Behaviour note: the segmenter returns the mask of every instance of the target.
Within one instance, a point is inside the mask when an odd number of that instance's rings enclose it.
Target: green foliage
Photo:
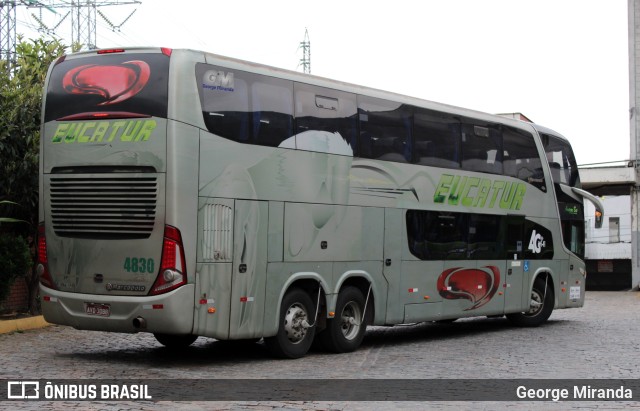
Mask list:
[[[3,213],[1,211],[0,213],[0,225],[2,225],[2,223],[13,223],[26,222],[26,221],[18,219],[7,217],[2,217]],[[11,201],[5,200],[1,201],[0,202],[0,206],[5,205],[18,205],[18,204]]]
[[[28,273],[32,264],[32,260],[30,251],[26,241],[20,236],[16,236],[5,233],[0,235],[0,303],[8,296],[9,290],[15,279]]]
[[[31,265],[32,260],[30,250],[25,238],[33,244],[38,223],[38,182],[41,114],[44,83],[49,65],[64,54],[65,48],[59,41],[40,39],[25,41],[20,37],[16,49],[16,63],[12,71],[7,70],[5,60],[0,62],[0,225],[0,301],[17,275],[27,275],[26,279],[29,289],[29,303],[31,313],[37,312],[36,299],[38,287],[38,277]],[[71,51],[76,51],[78,47],[74,46]]]
[[[64,53],[65,47],[56,40],[37,39],[26,42],[21,39],[16,48],[16,67],[11,73],[4,69],[4,62],[0,62],[0,100],[0,200],[10,199],[22,206],[9,205],[3,208],[3,217],[26,220],[31,224],[31,230],[37,226],[38,188],[38,164],[40,137],[41,108],[44,82],[49,65]],[[23,230],[29,230],[25,224]]]

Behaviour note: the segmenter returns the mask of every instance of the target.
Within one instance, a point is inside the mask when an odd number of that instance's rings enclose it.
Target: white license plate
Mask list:
[[[574,286],[570,287],[570,299],[575,300],[582,298],[581,297],[581,290],[580,286]]]
[[[94,303],[85,303],[85,313],[88,315],[107,317],[111,316],[110,315],[110,305],[106,304]]]

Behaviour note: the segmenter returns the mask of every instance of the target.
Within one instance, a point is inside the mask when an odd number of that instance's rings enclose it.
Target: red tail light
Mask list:
[[[48,262],[46,240],[44,223],[40,223],[38,227],[37,248],[37,264],[36,268],[37,272],[40,277],[40,283],[45,286],[53,289],[57,288],[54,283],[49,271]]]
[[[123,49],[102,49],[104,50],[99,50],[98,49],[97,54],[105,54],[122,53],[126,51]]]
[[[175,289],[187,283],[187,278],[186,267],[183,244],[180,232],[177,228],[167,225],[165,227],[160,270],[157,278],[150,292],[151,295],[161,294]]]

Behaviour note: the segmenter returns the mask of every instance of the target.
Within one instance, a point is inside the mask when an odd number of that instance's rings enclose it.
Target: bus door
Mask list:
[[[507,266],[506,271],[506,276],[502,282],[505,294],[505,312],[517,312],[525,309],[528,305],[529,301],[523,302],[523,296],[525,292],[525,287],[528,283],[528,272],[525,272],[524,249],[525,244],[524,235],[524,216],[508,215],[506,223],[506,240],[505,249]]]
[[[267,260],[268,208],[268,203],[263,201],[255,201],[235,200],[234,240],[233,238],[234,256],[231,290],[231,305],[229,323],[229,339],[237,339],[260,338],[263,333]]]
[[[198,217],[199,222],[198,237],[198,272],[196,281],[197,309],[194,333],[219,339],[256,338],[262,334],[265,297],[267,230],[267,203],[263,202],[213,198],[200,198]]]
[[[386,324],[397,324],[403,322],[404,313],[403,306],[404,302],[401,300],[400,285],[400,279],[402,264],[402,249],[400,245],[403,239],[404,215],[403,210],[386,208],[384,221],[385,221],[383,258],[383,274],[388,284],[388,290]]]

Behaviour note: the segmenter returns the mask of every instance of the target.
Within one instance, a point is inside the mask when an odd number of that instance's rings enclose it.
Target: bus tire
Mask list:
[[[320,335],[322,346],[326,349],[333,352],[338,353],[350,352],[356,350],[360,345],[363,339],[366,329],[366,319],[364,315],[365,298],[360,290],[355,287],[350,286],[345,288],[339,293],[336,306],[336,317],[327,320],[327,326]]]
[[[550,284],[550,279],[545,280],[539,276],[535,281],[531,293],[531,301],[541,305],[532,304],[528,312],[507,314],[507,318],[515,325],[525,327],[535,327],[540,325],[546,321],[550,316],[554,308],[555,298],[553,288]]]
[[[299,288],[292,288],[285,295],[281,303],[279,325],[277,334],[272,337],[265,338],[265,344],[274,355],[281,358],[285,358],[294,359],[302,357],[307,353],[313,341],[316,329],[315,324],[315,318],[316,308],[310,296],[303,290]]]
[[[170,334],[154,333],[154,336],[158,342],[165,346],[169,348],[181,348],[186,347],[192,344],[198,337],[198,336],[190,334]]]

